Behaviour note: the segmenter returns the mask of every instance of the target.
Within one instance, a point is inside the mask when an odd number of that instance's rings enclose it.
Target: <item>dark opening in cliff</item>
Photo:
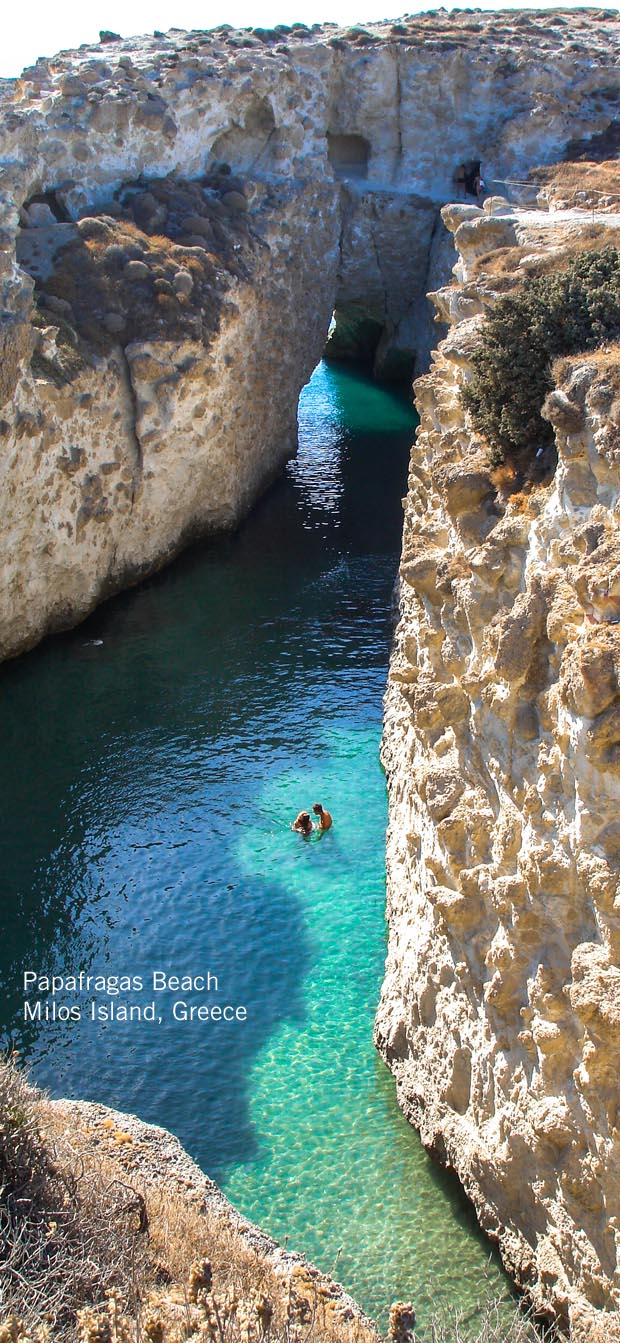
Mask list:
[[[383,330],[383,323],[380,316],[374,317],[369,311],[359,308],[356,304],[335,310],[325,348],[325,358],[329,360],[354,362],[372,369],[375,355]]]
[[[22,207],[20,222],[22,227],[39,226],[44,223],[71,223],[71,216],[62,198],[62,188],[49,190],[35,194],[26,201]]]
[[[338,179],[355,178],[367,179],[370,148],[369,142],[362,136],[355,134],[344,134],[328,132],[327,136],[329,160]]]
[[[386,323],[385,314],[364,305],[349,303],[335,308],[323,355],[328,362],[350,362],[368,370],[381,382],[410,386],[414,370],[414,356],[411,348],[398,348],[393,339],[393,329]]]

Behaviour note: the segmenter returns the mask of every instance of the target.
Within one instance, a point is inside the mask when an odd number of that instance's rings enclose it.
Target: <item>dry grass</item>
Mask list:
[[[531,461],[524,461],[520,463],[507,459],[490,471],[490,478],[494,486],[499,501],[504,505],[510,500],[512,514],[526,514],[531,510],[533,493],[543,484],[548,483],[550,472],[533,474]]]
[[[604,377],[612,390],[620,393],[620,341],[609,343],[595,350],[569,357],[561,357],[554,362],[551,370],[555,385],[559,386],[566,382],[574,368],[585,365],[596,367],[597,373]]]
[[[143,184],[139,190],[129,186],[99,214],[78,221],[79,235],[56,252],[52,274],[35,284],[35,325],[58,327],[64,349],[54,361],[35,354],[35,372],[62,385],[76,375],[83,360],[137,340],[192,340],[208,345],[219,324],[223,297],[233,281],[250,277],[256,244],[246,212],[226,209],[226,187],[234,184],[237,199],[242,198],[242,183],[230,177],[202,182],[185,182],[173,177]]]
[[[530,175],[532,181],[539,184],[549,202],[555,206],[566,208],[582,207],[606,210],[617,210],[620,206],[620,160],[608,159],[600,162],[590,161],[566,161],[535,169]]]
[[[170,1182],[150,1185],[140,1168],[139,1143],[109,1120],[93,1129],[44,1099],[10,1062],[0,1063],[0,1216],[2,1235],[0,1254],[0,1343],[44,1343],[44,1339],[74,1343],[376,1343],[376,1333],[348,1310],[337,1287],[302,1261],[284,1260],[279,1268],[243,1234],[225,1212],[206,1206],[201,1191],[177,1188]]]
[[[533,1313],[516,1309],[509,1327],[505,1321],[505,1313],[496,1302],[489,1302],[473,1320],[456,1311],[439,1316],[432,1320],[424,1343],[558,1343],[558,1336],[553,1328],[537,1325]]]
[[[142,235],[138,246],[138,230],[121,221],[109,221],[105,234],[94,237],[87,234],[62,249],[54,272],[37,293],[40,308],[46,315],[46,300],[49,295],[70,305],[66,320],[87,347],[99,353],[119,343],[125,345],[133,340],[163,337],[177,340],[198,339],[207,344],[218,324],[221,298],[225,286],[222,275],[205,250],[199,261],[170,240]],[[193,283],[190,304],[186,295],[174,293],[175,276],[188,268],[187,261],[192,261],[191,274]],[[132,261],[139,261],[147,272],[138,278],[126,273]],[[116,326],[109,330],[110,317],[115,318]],[[169,288],[161,292],[164,284]]]
[[[30,1328],[45,1323],[53,1327],[58,1337],[69,1337],[76,1310],[91,1299],[95,1289],[101,1293],[119,1292],[128,1303],[135,1305],[146,1259],[145,1206],[141,1193],[129,1185],[115,1165],[102,1159],[87,1162],[74,1135],[57,1134],[47,1127],[44,1103],[11,1063],[0,1065],[0,1219],[2,1248],[0,1254],[0,1298],[4,1307]]]
[[[556,464],[556,458],[554,450],[549,448],[541,459],[532,459],[531,454],[523,452],[501,462],[490,470],[490,478],[495,488],[498,500],[503,505],[510,501],[512,513],[528,514],[532,506],[532,496],[552,481]]]
[[[225,1209],[207,1205],[199,1188],[182,1188],[182,1177],[152,1183],[153,1169],[141,1164],[141,1142],[109,1118],[89,1121],[45,1100],[10,1062],[0,1063],[0,1214],[3,1232],[0,1253],[0,1343],[378,1343],[378,1334],[348,1307],[337,1286],[304,1262],[284,1257],[275,1261],[247,1236]],[[528,1314],[518,1309],[506,1325],[505,1310],[490,1302],[473,1319],[454,1313],[433,1319],[418,1336],[412,1307],[401,1303],[391,1307],[388,1343],[550,1343],[551,1334],[541,1334]]]
[[[554,241],[549,229],[543,229],[529,233],[527,246],[520,246],[500,248],[476,259],[471,268],[472,279],[488,276],[501,282],[493,285],[497,293],[505,293],[524,280],[566,270],[572,260],[583,253],[602,250],[606,247],[617,245],[619,234],[617,229],[605,226],[604,221],[593,221],[580,226],[578,231],[565,236],[559,241]]]

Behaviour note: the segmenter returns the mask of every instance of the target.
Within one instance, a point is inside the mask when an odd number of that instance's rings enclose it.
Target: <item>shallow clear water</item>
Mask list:
[[[385,951],[383,912],[386,799],[378,749],[412,412],[407,403],[355,374],[321,366],[301,397],[299,455],[239,533],[193,552],[157,578],[100,609],[85,625],[0,671],[0,758],[4,907],[0,967],[5,1032],[29,1058],[36,1078],[55,1093],[106,1101],[169,1127],[245,1213],[328,1270],[333,1269],[366,1309],[380,1317],[393,1299],[413,1299],[423,1320],[432,1304],[472,1309],[480,1298],[508,1290],[453,1181],[434,1168],[396,1106],[393,1082],[372,1047],[371,1034]],[[158,995],[156,1022],[23,1023],[21,972],[149,975],[155,967],[176,974],[210,972],[218,978],[219,994]],[[246,1005],[246,1022],[174,1022],[169,1011],[173,998]],[[333,831],[307,842],[288,829],[295,812],[320,798],[336,818]]]

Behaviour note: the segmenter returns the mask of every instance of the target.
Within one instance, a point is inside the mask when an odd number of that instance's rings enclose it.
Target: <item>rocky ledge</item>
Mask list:
[[[85,1281],[78,1242],[72,1244],[74,1280],[66,1283],[64,1314],[54,1293],[57,1281],[45,1282],[37,1300],[34,1284],[25,1283],[24,1303],[29,1320],[47,1317],[57,1337],[85,1340],[144,1338],[159,1343],[175,1343],[179,1339],[281,1337],[337,1343],[380,1343],[374,1324],[336,1281],[316,1269],[301,1254],[285,1249],[238,1213],[168,1131],[97,1103],[41,1100],[37,1103],[41,1167],[50,1162],[53,1176],[63,1178],[73,1200],[71,1207],[94,1261],[88,1266],[98,1305],[79,1310]],[[111,1251],[133,1257],[133,1289],[128,1267],[115,1288],[89,1219],[98,1223],[107,1214]],[[15,1327],[10,1338],[48,1338],[48,1331]],[[57,1255],[51,1261],[57,1270],[58,1247],[53,1245],[54,1222],[48,1235]],[[78,1330],[72,1319],[77,1305]]]
[[[74,624],[106,596],[159,567],[192,539],[236,523],[295,449],[297,397],[322,352],[335,311],[329,346],[334,357],[364,356],[386,377],[423,369],[432,340],[425,292],[445,282],[455,256],[437,211],[452,195],[458,165],[481,158],[489,178],[520,177],[530,165],[557,160],[571,140],[605,133],[614,122],[620,93],[618,13],[593,10],[419,15],[395,23],[340,29],[333,25],[161,34],[121,42],[105,32],[99,45],[45,59],[0,86],[0,449],[4,505],[0,545],[0,658],[30,647],[47,632]]]
[[[620,215],[515,211],[499,199],[484,208],[453,206],[442,212],[460,250],[456,282],[435,296],[441,315],[452,324],[428,374],[415,385],[422,422],[411,460],[400,581],[400,613],[387,690],[383,757],[389,781],[388,890],[389,950],[375,1037],[396,1078],[400,1103],[430,1149],[457,1171],[487,1232],[498,1240],[506,1265],[540,1309],[571,1325],[572,1338],[592,1339],[620,1337],[620,1100],[616,1065],[620,1040],[620,908],[618,807],[620,798],[620,348],[615,345],[560,361],[542,413],[554,428],[557,463],[542,460],[538,479],[520,488],[507,465],[493,469],[459,394],[469,380],[487,309],[523,275],[537,273],[582,249],[620,241]]]

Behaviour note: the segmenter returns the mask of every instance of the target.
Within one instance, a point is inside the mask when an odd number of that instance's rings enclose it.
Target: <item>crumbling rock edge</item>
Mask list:
[[[195,1163],[175,1136],[162,1127],[147,1123],[137,1117],[98,1103],[61,1099],[46,1102],[60,1117],[90,1132],[101,1143],[114,1143],[114,1135],[121,1133],[123,1146],[113,1146],[116,1161],[121,1162],[129,1179],[138,1177],[140,1185],[163,1191],[167,1189],[183,1198],[199,1196],[203,1211],[223,1220],[238,1236],[240,1243],[250,1247],[282,1280],[284,1286],[294,1272],[303,1266],[307,1280],[321,1286],[328,1295],[344,1329],[350,1326],[364,1343],[378,1343],[379,1336],[373,1322],[338,1282],[315,1268],[302,1254],[285,1248],[242,1215],[228,1200],[217,1185]]]

